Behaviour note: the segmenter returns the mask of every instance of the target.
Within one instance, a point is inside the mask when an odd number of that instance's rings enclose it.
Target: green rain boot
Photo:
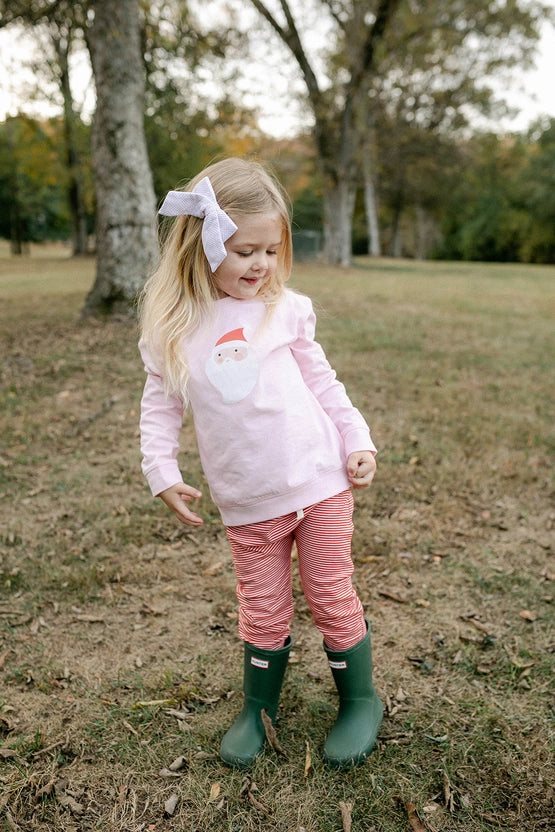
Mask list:
[[[336,721],[328,736],[323,749],[323,757],[326,763],[335,768],[346,768],[362,762],[369,754],[374,746],[383,714],[383,706],[375,691],[372,682],[372,660],[370,636],[370,625],[367,621],[367,634],[359,643],[344,651],[333,651],[324,646],[339,695],[339,709]]]
[[[264,708],[273,722],[276,717],[281,689],[292,643],[289,636],[283,648],[276,650],[266,650],[256,647],[248,642],[244,642],[244,681],[243,688],[245,699],[243,709],[234,723],[224,736],[221,743],[220,754],[224,762],[236,768],[248,768],[263,749],[266,735],[260,712]]]

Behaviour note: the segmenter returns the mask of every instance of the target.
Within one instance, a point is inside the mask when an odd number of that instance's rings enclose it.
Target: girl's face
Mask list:
[[[228,255],[215,272],[215,283],[220,297],[228,296],[240,300],[253,299],[268,282],[277,269],[279,248],[282,236],[282,221],[278,214],[270,213],[235,216],[231,217],[239,229],[224,243]]]

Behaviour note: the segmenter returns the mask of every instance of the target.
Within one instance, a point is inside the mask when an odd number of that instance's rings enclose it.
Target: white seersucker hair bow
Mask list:
[[[203,177],[191,192],[183,191],[169,191],[158,213],[167,216],[173,216],[192,215],[203,219],[202,240],[204,252],[213,272],[215,272],[227,255],[224,244],[237,230],[237,226],[223,209],[219,206],[211,183],[208,177]]]

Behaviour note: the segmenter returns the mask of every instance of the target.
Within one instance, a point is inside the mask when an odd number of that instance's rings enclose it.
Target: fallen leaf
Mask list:
[[[247,794],[248,799],[252,806],[265,814],[270,814],[270,809],[260,802],[253,794],[252,789],[248,789]]]
[[[218,561],[218,562],[209,567],[203,571],[203,574],[209,576],[215,576],[220,572],[224,565],[223,561]]]
[[[145,615],[162,616],[165,614],[164,611],[153,607],[149,604],[144,601],[140,609],[140,614]]]
[[[0,747],[0,758],[5,760],[12,759],[16,760],[18,763],[22,763],[23,760],[14,749],[8,748]]]
[[[70,794],[66,790],[66,781],[62,779],[56,782],[54,785],[56,799],[59,804],[70,811],[74,815],[82,815],[84,811],[84,807]]]
[[[353,807],[351,803],[346,803],[340,800],[339,805],[339,809],[340,809],[343,827],[343,832],[351,832],[352,824],[352,818],[351,813]]]
[[[139,701],[135,703],[132,707],[134,709],[138,709],[143,708],[160,706],[165,705],[171,705],[176,704],[176,700],[172,698],[172,699],[149,700],[145,701]]]
[[[43,617],[39,616],[38,618],[32,621],[30,628],[30,632],[34,635],[38,634],[40,628],[49,630],[50,628]]]
[[[243,781],[239,794],[243,797],[245,795],[253,807],[265,814],[271,814],[271,810],[263,804],[255,797],[254,792],[259,790],[256,783],[251,780],[248,775]]]
[[[10,733],[13,729],[7,718],[0,716],[0,735],[5,736]]]
[[[221,786],[219,782],[216,782],[212,784],[210,791],[209,801],[212,802],[216,800],[220,796]]]
[[[123,726],[135,736],[139,736],[138,732],[128,721],[124,720],[122,722]]]
[[[480,621],[475,618],[469,618],[470,622],[474,627],[483,632],[487,634],[491,634],[491,630],[490,626]]]
[[[175,772],[180,770],[186,766],[187,762],[186,758],[181,755],[174,760],[168,767],[170,771]]]
[[[261,715],[262,721],[265,729],[267,740],[277,753],[286,756],[285,753],[279,743],[276,732],[271,719],[265,709],[261,709]]]
[[[191,719],[193,715],[190,712],[181,710],[173,709],[166,709],[165,712],[167,715],[172,716],[181,722],[183,722],[188,719]],[[184,727],[189,727],[188,725]]]
[[[449,735],[447,734],[442,735],[438,736],[434,736],[425,734],[424,736],[431,741],[435,743],[440,744],[446,743],[449,739]]]
[[[173,793],[166,801],[164,805],[164,812],[167,818],[173,816],[179,800],[179,796],[177,793]]]
[[[444,802],[445,806],[450,813],[453,813],[455,808],[454,799],[454,792],[452,787],[448,776],[445,770],[443,772],[443,788]]]
[[[386,695],[385,700],[385,711],[388,716],[392,717],[401,710],[400,706],[397,704],[394,705],[389,695]]]
[[[305,778],[309,777],[313,771],[309,741],[307,739],[306,744],[306,750],[305,759],[304,776]]]
[[[405,810],[406,808],[409,823],[413,832],[428,832],[426,825],[422,821],[419,816],[415,805],[412,802],[408,801],[405,804]]]
[[[532,622],[536,620],[536,615],[534,612],[527,610],[522,610],[519,614],[520,617],[525,620]]]
[[[9,648],[3,652],[0,656],[0,671],[4,666],[9,656],[15,651]]]
[[[409,745],[411,741],[413,734],[410,732],[398,732],[388,735],[380,735],[380,742],[386,743],[390,743],[398,745]]]
[[[400,595],[383,590],[378,590],[378,593],[380,596],[393,601],[397,603],[404,604],[408,603],[408,600]]]
[[[199,696],[195,698],[197,698],[200,703],[207,705],[215,704],[220,701],[221,697],[205,697]]]

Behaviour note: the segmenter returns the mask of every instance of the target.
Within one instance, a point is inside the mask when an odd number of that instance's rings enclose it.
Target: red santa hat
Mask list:
[[[221,337],[217,342],[215,346],[219,346],[225,343],[238,341],[242,341],[246,342],[246,339],[244,335],[243,328],[239,328],[234,330],[230,331]]]

